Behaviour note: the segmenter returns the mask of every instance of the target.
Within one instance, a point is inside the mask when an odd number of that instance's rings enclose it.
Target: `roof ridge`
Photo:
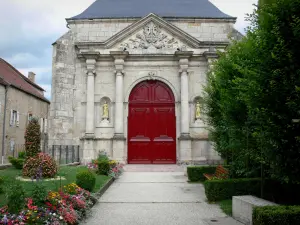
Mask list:
[[[42,91],[45,91],[42,87],[37,84],[33,82],[19,71],[9,63],[7,61],[0,57],[0,61],[1,60],[5,63],[12,69],[18,74],[16,75],[18,75],[28,83],[29,83],[29,84],[34,86]]]

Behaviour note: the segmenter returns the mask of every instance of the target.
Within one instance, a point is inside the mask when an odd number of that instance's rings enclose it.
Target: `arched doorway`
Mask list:
[[[176,128],[175,105],[174,95],[169,87],[161,81],[144,81],[136,85],[133,89],[129,97],[128,131],[128,164],[172,164],[176,163]]]

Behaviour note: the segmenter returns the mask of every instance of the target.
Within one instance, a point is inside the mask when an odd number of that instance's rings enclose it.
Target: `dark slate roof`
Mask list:
[[[234,18],[222,12],[214,5],[208,0],[96,0],[92,5],[83,12],[76,16],[68,19],[86,19],[109,18],[141,18],[146,16],[151,13],[153,13],[161,17],[168,18],[214,18],[227,19]]]

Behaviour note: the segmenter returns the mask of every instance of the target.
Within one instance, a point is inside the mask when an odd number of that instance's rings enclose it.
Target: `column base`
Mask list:
[[[115,133],[113,137],[113,140],[126,140],[126,139],[123,133]]]
[[[112,153],[113,159],[117,161],[122,163],[126,163],[125,145],[126,141],[125,137],[119,136],[115,136],[113,140],[113,151]]]
[[[186,135],[182,135],[179,139],[179,151],[180,155],[179,160],[182,161],[192,161],[192,144],[191,137]]]
[[[85,134],[82,138],[82,139],[87,140],[91,140],[95,139],[95,134],[93,133],[85,133]]]
[[[192,140],[192,139],[189,133],[181,133],[180,137],[177,139],[182,140]]]
[[[87,139],[83,140],[83,148],[81,160],[80,160],[82,164],[86,164],[91,162],[92,160],[97,158],[97,157],[94,144],[95,144],[94,140],[89,136]]]

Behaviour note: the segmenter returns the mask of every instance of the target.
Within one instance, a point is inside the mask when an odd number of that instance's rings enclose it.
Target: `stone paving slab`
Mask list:
[[[219,217],[221,218],[216,218],[204,219],[204,220],[207,224],[208,225],[243,225],[243,224],[235,220],[231,217]]]
[[[204,203],[184,203],[180,204],[172,203],[142,203],[136,204],[132,203],[99,203],[93,211],[92,214],[92,218],[85,221],[85,224],[92,225],[107,225],[105,224],[114,225],[209,225],[204,219],[225,216],[217,206]]]
[[[125,165],[124,170],[127,172],[182,172],[184,171],[184,167],[176,165],[133,165],[135,164],[127,165],[129,164]]]
[[[187,179],[188,178],[184,176],[182,172],[150,172],[152,173],[146,172],[127,172],[129,173],[124,173],[120,178],[115,181],[118,183],[167,183],[186,183]]]
[[[100,200],[102,202],[150,202],[205,202],[204,189],[203,184],[175,183],[114,183],[107,191]]]

